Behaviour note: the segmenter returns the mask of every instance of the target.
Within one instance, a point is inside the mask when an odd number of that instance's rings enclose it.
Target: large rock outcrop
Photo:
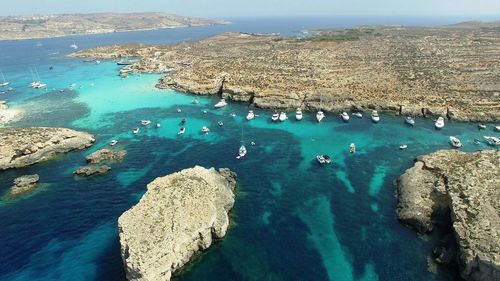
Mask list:
[[[490,150],[473,153],[466,153],[449,150],[444,150],[425,156],[419,157],[415,165],[404,173],[397,182],[398,201],[397,214],[401,221],[414,227],[421,232],[431,231],[434,225],[434,215],[445,208],[449,211],[454,236],[458,246],[458,259],[461,269],[461,274],[466,280],[483,281],[495,281],[500,280],[500,152],[496,150]]]
[[[83,149],[92,145],[95,141],[94,136],[88,133],[76,131],[64,128],[43,128],[0,128],[0,161],[0,170],[23,167],[51,159],[58,154],[68,152],[77,149]]]
[[[224,237],[230,223],[228,214],[234,203],[236,182],[234,173],[226,169],[215,170],[214,168],[208,169],[197,166],[163,177],[157,178],[147,186],[147,191],[138,204],[133,207],[120,216],[118,223],[122,255],[128,280],[167,280],[201,251],[206,250],[215,240]]]
[[[36,188],[38,184],[39,180],[39,176],[38,174],[35,174],[31,175],[26,175],[19,177],[14,180],[14,184],[11,188],[10,192],[10,196],[17,196],[21,194],[29,192]]]

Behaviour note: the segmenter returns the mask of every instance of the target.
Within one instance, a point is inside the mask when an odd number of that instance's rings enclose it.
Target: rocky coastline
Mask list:
[[[230,100],[248,102],[257,107],[294,110],[299,107],[305,110],[315,111],[319,109],[330,112],[378,110],[390,114],[430,117],[443,116],[452,120],[465,121],[497,122],[500,116],[500,85],[497,78],[500,72],[495,66],[500,63],[500,30],[495,26],[465,26],[425,28],[401,27],[360,27],[343,30],[323,30],[311,38],[291,38],[274,35],[262,35],[238,33],[225,33],[194,42],[185,42],[173,45],[161,46],[129,45],[100,47],[75,53],[71,56],[99,59],[139,58],[138,62],[125,68],[125,72],[150,73],[168,73],[158,83],[156,87],[201,95],[217,95]]]
[[[235,197],[236,175],[228,169],[208,169],[197,166],[163,177],[158,178],[147,185],[147,191],[138,203],[119,217],[118,224],[122,256],[128,280],[168,280],[199,253],[210,247],[214,241],[224,237],[229,226],[229,211],[233,208]]]
[[[64,128],[49,128],[39,127],[37,128],[0,128],[0,141],[2,144],[0,147],[0,170],[4,170],[12,168],[20,168],[51,159],[58,154],[67,152],[78,149],[83,149],[91,146],[95,141],[94,136],[88,133],[76,131]]]
[[[396,212],[399,220],[422,233],[431,232],[441,219],[447,221],[451,224],[453,239],[451,244],[437,246],[433,252],[437,262],[444,263],[456,260],[460,268],[462,277],[467,280],[476,281],[489,281],[500,280],[500,150],[488,150],[472,153],[466,153],[449,150],[442,150],[429,155],[418,157],[414,166],[406,171],[397,182],[397,191],[398,203]]]

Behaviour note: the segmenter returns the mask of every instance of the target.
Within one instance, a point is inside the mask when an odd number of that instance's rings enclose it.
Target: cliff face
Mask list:
[[[52,158],[57,154],[66,152],[77,149],[83,149],[92,145],[95,141],[94,136],[86,133],[63,128],[0,128],[0,161],[0,170],[12,168],[18,168],[31,165],[39,162],[48,160]]]
[[[170,46],[118,46],[102,47],[77,53],[76,56],[99,58],[139,57],[140,61],[128,68],[137,72],[161,72],[169,67],[174,70],[157,84],[158,88],[167,88],[190,93],[208,95],[220,94],[226,98],[238,101],[248,101],[259,107],[316,110],[320,108],[332,112],[375,109],[396,114],[420,116],[445,116],[451,119],[465,121],[494,121],[500,118],[500,85],[498,80],[500,59],[500,32],[498,27],[457,27],[416,28],[394,27],[359,28],[342,31],[321,31],[314,39],[301,39],[232,33],[218,35],[196,42],[182,43]]]
[[[456,151],[439,151],[430,155],[420,157],[414,167],[406,171],[399,180],[397,185],[398,201],[397,215],[400,220],[414,227],[421,232],[431,231],[434,224],[433,216],[440,209],[447,208],[450,212],[450,218],[458,247],[458,259],[460,263],[462,276],[467,280],[482,281],[489,281],[500,280],[500,151],[491,150],[472,153],[464,153]]]
[[[168,280],[198,253],[208,248],[214,240],[219,239],[225,236],[229,223],[228,213],[233,206],[234,202],[236,181],[235,174],[226,169],[215,170],[214,168],[208,169],[196,166],[164,177],[157,178],[147,186],[147,191],[141,199],[139,203],[121,215],[118,221],[122,257],[125,265],[128,280]]]

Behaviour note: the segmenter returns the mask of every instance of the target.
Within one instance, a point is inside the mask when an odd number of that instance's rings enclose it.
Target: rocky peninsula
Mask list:
[[[163,177],[157,178],[147,186],[147,191],[143,196],[139,203],[120,216],[118,224],[122,256],[126,270],[127,280],[170,280],[171,276],[177,272],[200,252],[207,249],[214,241],[225,236],[229,223],[228,212],[232,209],[235,198],[236,175],[228,169],[215,170],[214,168],[208,169],[197,166]]]
[[[445,214],[445,220],[451,221],[454,237],[458,248],[456,257],[444,257],[456,251],[449,251],[445,248],[436,250],[438,261],[457,259],[461,270],[461,274],[466,280],[479,281],[489,281],[500,280],[500,150],[491,150],[469,153],[447,150],[443,150],[432,154],[419,157],[414,167],[407,170],[400,178],[397,183],[398,204],[397,209],[397,216],[402,222],[411,226],[422,233],[431,231],[439,218]]]
[[[485,24],[478,23],[436,27],[372,26],[343,29],[313,31],[313,36],[297,38],[258,34],[224,33],[203,40],[164,46],[129,45],[100,47],[76,53],[72,56],[100,59],[117,59],[125,57],[136,57],[141,60],[123,70],[142,73],[161,73],[169,71],[156,87],[203,95],[218,95],[231,100],[248,102],[262,108],[276,108],[292,110],[298,107],[316,112],[319,108],[331,112],[377,109],[388,113],[429,117],[442,116],[461,121],[497,121],[500,116],[500,67],[500,22]]]
[[[227,22],[220,20],[214,20],[182,16],[157,12],[155,13],[103,13],[81,14],[38,15],[30,16],[16,16],[0,17],[0,40],[11,40],[28,39],[57,37],[71,35],[80,35],[132,31],[199,26],[221,24],[226,24]]]
[[[64,128],[47,128],[40,127],[36,128],[0,128],[0,143],[3,143],[0,147],[0,170],[23,167],[51,159],[58,154],[68,152],[77,149],[83,149],[89,147],[95,142],[95,138],[90,134],[83,132],[76,131]]]

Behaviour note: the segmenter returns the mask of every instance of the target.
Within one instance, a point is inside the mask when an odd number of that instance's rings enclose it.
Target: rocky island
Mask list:
[[[147,186],[147,191],[143,196],[139,203],[120,216],[118,224],[122,256],[126,270],[127,280],[170,280],[171,276],[177,272],[200,252],[208,248],[216,240],[224,237],[229,225],[229,218],[228,213],[233,207],[235,195],[236,175],[227,169],[214,170],[214,168],[208,169],[197,166],[163,177],[157,178]]]
[[[389,113],[418,116],[442,116],[461,121],[497,121],[500,116],[500,68],[500,22],[434,27],[371,26],[346,29],[313,31],[314,36],[293,38],[276,35],[233,33],[220,34],[197,42],[188,42],[164,46],[129,45],[100,47],[78,52],[74,56],[99,59],[113,59],[127,57],[140,57],[139,62],[125,68],[125,72],[156,73],[171,72],[158,82],[157,87],[204,95],[219,95],[228,99],[248,102],[263,108],[282,108],[292,110],[298,107],[313,111],[321,109],[331,112],[377,109]]]
[[[14,40],[57,37],[71,35],[97,34],[106,33],[145,30],[199,26],[221,24],[225,24],[225,21],[196,18],[163,13],[95,13],[93,14],[71,14],[49,15],[23,16],[16,16],[0,17],[0,40]]]
[[[438,262],[453,259],[457,259],[461,270],[461,274],[466,280],[479,281],[491,281],[500,280],[500,151],[492,150],[469,153],[448,150],[438,152],[418,158],[415,166],[406,171],[397,182],[397,191],[398,197],[397,216],[402,222],[411,226],[422,233],[431,231],[440,218],[451,222],[454,241],[452,248],[456,243],[457,251],[449,250],[445,247],[434,251]],[[445,257],[454,253],[456,257]]]
[[[115,163],[113,162],[119,162],[123,160],[127,153],[125,150],[113,150],[104,148],[96,151],[86,157],[88,165],[77,168],[74,172],[74,174],[82,176],[90,176],[94,175],[105,174],[111,170],[111,167],[105,164]]]
[[[0,128],[0,161],[0,170],[23,167],[51,159],[58,154],[63,153],[77,149],[83,149],[89,147],[95,142],[95,138],[90,134],[83,132],[76,131],[64,128],[46,128],[41,127],[37,128]]]

